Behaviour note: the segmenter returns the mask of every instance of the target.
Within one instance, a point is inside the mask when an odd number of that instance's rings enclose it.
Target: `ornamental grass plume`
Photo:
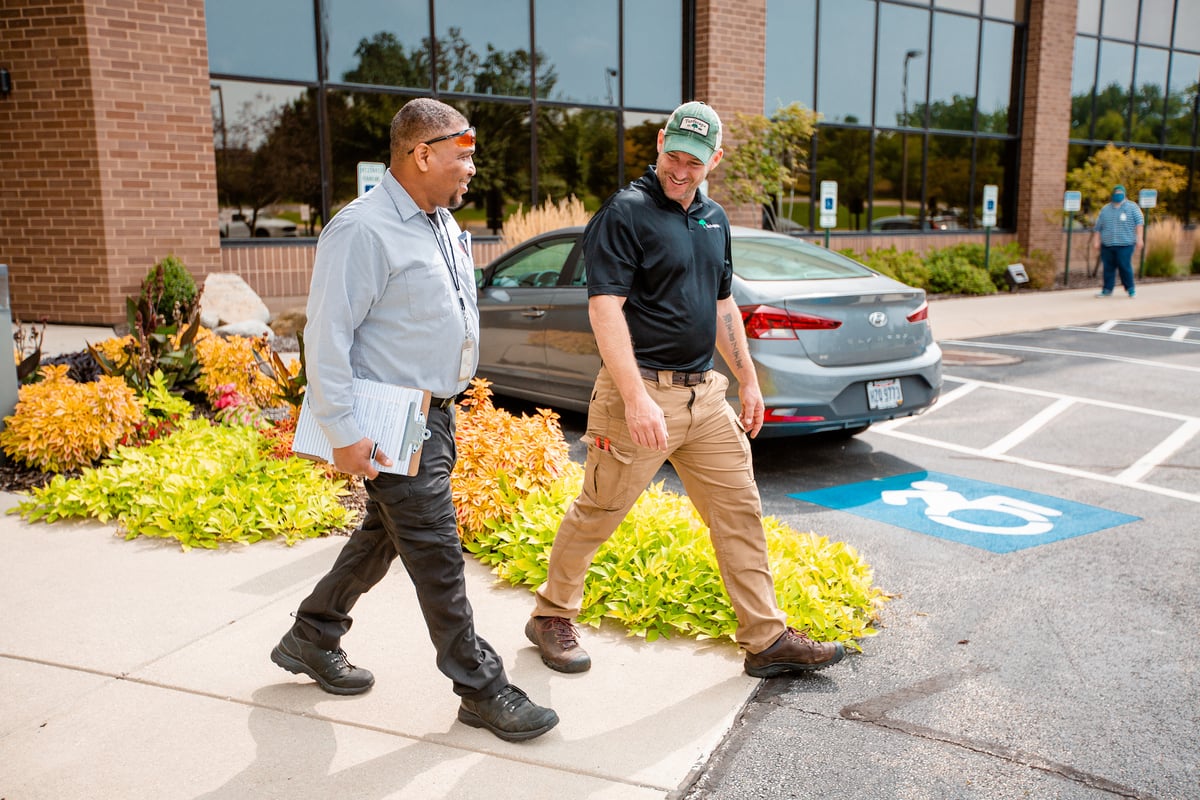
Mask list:
[[[1176,253],[1179,245],[1184,239],[1184,231],[1181,223],[1173,217],[1168,217],[1145,227],[1145,272],[1146,276],[1171,277],[1187,274],[1183,264],[1176,264]]]
[[[1192,230],[1192,248],[1191,265],[1190,270],[1192,274],[1200,274],[1200,227],[1197,227]]]
[[[522,204],[504,221],[501,238],[501,244],[506,250],[539,234],[560,228],[586,225],[591,216],[579,199],[573,195],[555,204],[549,196],[542,205],[525,211]]]

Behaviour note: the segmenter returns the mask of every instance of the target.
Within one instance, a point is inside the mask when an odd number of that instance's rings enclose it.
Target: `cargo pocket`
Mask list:
[[[581,439],[588,447],[583,488],[584,493],[598,508],[608,511],[619,511],[628,504],[630,495],[634,488],[631,484],[631,473],[632,455],[620,448],[605,437],[588,434]]]

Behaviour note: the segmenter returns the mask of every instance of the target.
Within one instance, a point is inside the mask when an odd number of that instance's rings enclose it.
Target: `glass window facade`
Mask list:
[[[1080,0],[1072,81],[1072,120],[1068,170],[1081,166],[1093,152],[1111,142],[1121,148],[1135,148],[1177,166],[1187,186],[1177,193],[1159,190],[1158,213],[1172,214],[1187,224],[1200,223],[1200,207],[1197,203],[1198,185],[1197,97],[1200,80],[1200,0]]]
[[[768,0],[764,113],[798,101],[822,114],[813,142],[809,178],[801,187],[804,197],[784,196],[775,212],[801,230],[816,230],[813,195],[822,180],[837,180],[840,211],[836,232],[942,231],[979,228],[983,185],[999,185],[999,228],[1013,227],[1019,129],[1020,60],[1025,38],[1025,0],[936,0],[922,3],[897,0]]]
[[[387,163],[390,122],[397,109],[412,97],[435,96],[461,110],[478,130],[477,172],[464,208],[455,213],[462,225],[479,233],[495,232],[510,211],[574,194],[592,208],[654,158],[654,136],[670,111],[689,95],[685,57],[687,0],[600,0],[586,5],[509,0],[205,0],[219,197],[222,218],[282,217],[297,223],[300,236],[318,234],[322,223],[357,194],[357,164],[364,161]],[[266,35],[287,48],[259,46]],[[229,236],[245,235],[248,226],[232,225]]]

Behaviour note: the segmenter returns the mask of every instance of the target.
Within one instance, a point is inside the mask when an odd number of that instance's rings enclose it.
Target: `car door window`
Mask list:
[[[565,264],[574,244],[574,239],[559,239],[538,244],[524,249],[514,254],[493,271],[489,285],[494,287],[523,288],[549,287],[556,286]]]
[[[581,251],[578,257],[574,271],[574,276],[570,285],[578,287],[587,285],[586,266],[585,257],[581,247]]]

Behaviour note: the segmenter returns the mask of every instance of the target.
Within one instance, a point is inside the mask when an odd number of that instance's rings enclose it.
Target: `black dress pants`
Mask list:
[[[382,473],[365,484],[368,497],[365,518],[343,548],[334,565],[297,609],[295,631],[299,637],[327,650],[335,650],[352,623],[350,612],[359,597],[385,577],[393,560],[399,556],[413,583],[431,640],[436,648],[438,667],[453,683],[455,693],[474,700],[492,696],[509,683],[499,654],[474,630],[473,611],[466,595],[463,553],[456,526],[450,479],[456,457],[453,411],[430,407],[428,427],[431,435],[423,447],[417,476]]]

